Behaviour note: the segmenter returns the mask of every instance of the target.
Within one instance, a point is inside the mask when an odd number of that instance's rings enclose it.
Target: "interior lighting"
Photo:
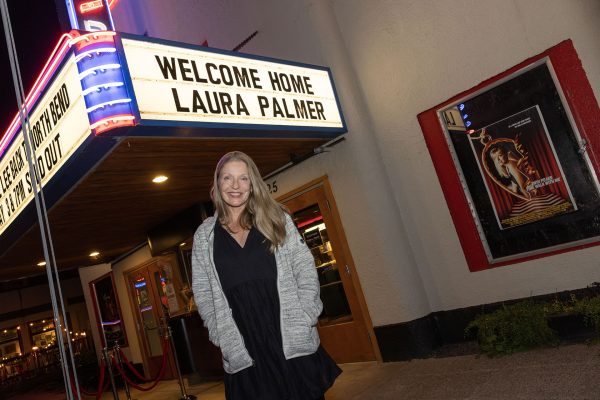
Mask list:
[[[100,253],[98,251],[94,251],[90,253],[89,256],[92,257],[97,257]]]
[[[321,216],[317,216],[317,217],[307,220],[298,224],[297,227],[300,228],[311,224],[318,221],[322,220],[324,218]]]
[[[168,180],[169,178],[167,176],[161,175],[159,175],[152,179],[153,184],[154,183],[162,183]]]
[[[46,266],[46,262],[44,261],[42,261],[36,264],[37,266],[42,267]]]

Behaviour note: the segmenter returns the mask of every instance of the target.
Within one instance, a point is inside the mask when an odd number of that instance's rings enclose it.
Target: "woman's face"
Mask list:
[[[251,184],[247,165],[243,161],[233,160],[226,163],[222,168],[219,175],[218,182],[219,190],[222,198],[228,207],[233,208],[244,208],[249,198],[251,188]]]

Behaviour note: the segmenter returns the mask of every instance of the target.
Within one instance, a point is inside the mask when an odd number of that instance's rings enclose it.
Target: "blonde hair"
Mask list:
[[[232,151],[221,157],[217,164],[214,174],[213,184],[210,193],[220,223],[226,227],[231,222],[229,212],[219,189],[219,178],[224,165],[232,161],[240,161],[246,164],[250,181],[250,192],[246,205],[239,218],[239,224],[243,229],[257,228],[271,243],[271,251],[274,252],[276,248],[282,245],[286,237],[285,218],[286,208],[271,198],[266,184],[262,178],[256,165],[252,159],[244,153],[239,151]]]

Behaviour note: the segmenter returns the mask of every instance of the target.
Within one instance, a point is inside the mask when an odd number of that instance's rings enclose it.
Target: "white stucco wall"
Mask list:
[[[330,177],[345,230],[374,325],[378,326],[408,321],[438,310],[445,310],[581,287],[600,279],[600,246],[475,273],[469,271],[416,117],[421,112],[568,38],[572,38],[597,98],[600,93],[600,3],[596,0],[428,0],[414,1],[370,0],[263,0],[245,1],[221,0],[162,2],[158,0],[129,0],[122,0],[115,11],[116,29],[194,43],[207,40],[211,47],[231,49],[254,31],[260,32],[242,51],[278,58],[329,66],[332,70],[349,130],[345,142],[276,176],[280,195],[322,175]],[[139,12],[137,19],[127,17],[127,10]]]
[[[440,103],[455,94],[467,89],[568,38],[572,38],[597,99],[600,93],[600,2],[592,0],[498,0],[442,2],[438,1],[376,1],[366,2],[346,0],[335,2],[336,15],[374,123],[374,129],[390,180],[390,186],[403,217],[433,311],[449,309],[583,287],[600,279],[600,248],[592,248],[475,273],[469,272],[446,204],[416,118],[417,114]]]

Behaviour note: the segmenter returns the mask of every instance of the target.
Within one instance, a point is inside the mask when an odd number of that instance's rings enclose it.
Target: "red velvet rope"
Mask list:
[[[163,377],[166,370],[167,361],[168,353],[168,340],[166,337],[163,343],[163,356],[161,368],[157,376],[154,380],[154,383],[147,388],[142,387],[131,381],[127,376],[121,367],[119,363],[113,358],[113,364],[121,375],[127,382],[130,385],[134,388],[141,391],[148,391],[153,390]]]
[[[138,372],[136,368],[132,365],[125,355],[121,349],[119,349],[119,352],[120,356],[123,360],[128,369],[135,375],[135,377],[144,383],[147,383],[155,381],[155,379],[148,380]]]
[[[103,392],[105,392],[109,385],[109,382],[104,383],[106,369],[106,365],[103,359],[101,362],[99,378],[97,392],[89,392],[85,391],[81,385],[79,385],[81,394],[91,397],[96,397],[96,399],[101,399]],[[74,385],[73,380],[71,380],[71,384],[74,392],[76,392]]]

